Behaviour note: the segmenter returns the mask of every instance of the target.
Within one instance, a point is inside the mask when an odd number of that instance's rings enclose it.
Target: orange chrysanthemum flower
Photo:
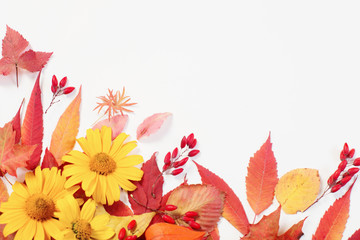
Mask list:
[[[103,107],[107,107],[106,111],[105,111],[104,115],[108,114],[110,121],[110,118],[119,112],[123,115],[125,114],[122,112],[133,112],[133,111],[126,108],[125,107],[131,106],[137,104],[135,103],[130,103],[128,102],[132,99],[128,96],[125,96],[125,88],[123,88],[123,92],[121,94],[119,90],[114,94],[113,95],[113,90],[108,89],[109,93],[105,96],[103,96],[97,97],[103,102],[97,102],[98,106],[94,108],[94,110],[99,109],[98,112],[100,112],[101,111]]]

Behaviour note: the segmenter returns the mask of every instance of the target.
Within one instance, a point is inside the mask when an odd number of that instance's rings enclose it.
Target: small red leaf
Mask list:
[[[341,240],[342,238],[346,223],[349,216],[350,196],[353,184],[349,189],[341,198],[336,200],[329,208],[325,213],[320,221],[319,225],[312,239],[315,240],[327,239],[336,240]]]
[[[278,181],[277,170],[277,165],[272,148],[272,144],[270,141],[270,133],[268,139],[249,161],[248,169],[248,173],[246,179],[246,188],[247,198],[250,205],[253,210],[257,215],[266,209],[272,204],[274,196],[274,192],[276,185]]]
[[[355,232],[354,233],[348,240],[359,240],[360,238],[360,229],[359,229]]]
[[[250,227],[250,231],[247,235],[240,239],[245,240],[274,240],[276,239],[279,227],[279,222],[281,207],[279,206],[277,210],[267,216],[265,216],[256,224],[251,224]]]
[[[280,236],[278,236],[277,240],[299,240],[304,233],[303,234],[302,229],[305,219],[307,218],[305,218],[298,223],[293,225],[290,229]]]
[[[41,99],[40,78],[41,72],[39,72],[38,76],[33,89],[27,108],[21,132],[22,132],[22,145],[37,145],[36,149],[28,162],[27,169],[32,170],[36,168],[39,164],[42,151],[43,129],[43,111]]]
[[[52,53],[40,52],[36,52],[32,50],[28,50],[21,55],[18,61],[18,66],[31,72],[36,72],[41,70],[46,64],[50,57],[51,57]]]
[[[236,228],[243,234],[246,235],[249,230],[249,222],[242,204],[239,199],[233,191],[223,179],[218,176],[202,166],[194,161],[198,169],[201,179],[204,184],[209,184],[213,185],[222,191],[226,193],[224,208],[222,215],[226,219]]]
[[[18,59],[20,55],[26,48],[29,44],[28,42],[21,34],[7,26],[6,35],[2,43],[2,56],[10,59],[15,63]]]
[[[136,201],[140,202],[143,205],[153,209],[157,209],[160,207],[162,196],[162,189],[164,181],[163,177],[160,172],[157,165],[156,158],[156,153],[154,153],[150,159],[144,163],[142,169],[144,173],[142,180],[138,182],[133,182],[137,187],[135,191],[129,193],[129,201],[133,210],[135,214],[140,214],[150,212],[150,210],[138,204]],[[136,200],[134,202],[133,198]]]
[[[23,100],[20,106],[18,111],[14,117],[12,121],[13,130],[14,130],[16,134],[15,137],[15,142],[16,144],[20,142],[21,136],[21,123],[20,114],[21,110],[24,100]]]
[[[125,204],[121,201],[116,201],[110,206],[108,205],[104,205],[105,210],[111,215],[120,217],[125,216],[129,216],[133,215],[133,213],[131,209]]]
[[[137,138],[138,140],[145,136],[149,136],[154,133],[158,131],[161,127],[166,119],[173,114],[166,112],[164,113],[158,113],[151,116],[147,118],[138,126],[137,131]]]
[[[59,166],[55,158],[52,153],[47,149],[49,148],[46,148],[42,163],[41,168],[41,169],[48,168],[57,167]]]
[[[102,125],[103,127],[104,125],[112,128],[112,139],[114,140],[123,130],[128,120],[128,115],[122,115],[118,114],[110,118],[110,120],[108,119],[103,120],[97,123],[92,129],[101,129]]]

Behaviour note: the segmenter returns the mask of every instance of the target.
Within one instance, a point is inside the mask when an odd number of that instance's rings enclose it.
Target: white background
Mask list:
[[[67,75],[70,85],[83,88],[79,137],[84,136],[85,132],[99,116],[93,109],[96,105],[96,97],[105,94],[108,88],[118,90],[125,86],[127,93],[137,104],[125,130],[135,138],[136,127],[149,115],[160,112],[172,112],[173,116],[159,133],[139,143],[139,151],[147,160],[154,151],[159,151],[160,164],[165,153],[177,146],[183,135],[194,132],[198,140],[201,153],[197,161],[219,175],[231,186],[242,202],[251,222],[254,215],[246,200],[245,182],[248,160],[265,141],[270,131],[280,177],[291,169],[308,167],[318,169],[322,180],[322,189],[326,188],[326,180],[338,165],[340,151],[345,141],[360,151],[360,123],[359,104],[360,24],[359,3],[355,1],[290,1],[109,1],[73,1],[58,3],[47,1],[10,1],[1,3],[0,26],[0,38],[4,38],[7,25],[23,34],[35,51],[50,51],[55,52],[42,74],[43,104],[46,108],[51,100],[51,77],[54,73],[60,78]],[[1,127],[14,116],[23,98],[28,101],[36,74],[20,71],[20,87],[16,89],[15,76],[0,77],[0,122]],[[341,191],[327,196],[316,206],[303,214],[288,216],[282,212],[280,223],[280,233],[284,232],[288,227],[307,216],[304,227],[305,236],[301,239],[310,239],[325,211],[335,199],[345,192]],[[49,146],[51,134],[59,117],[76,93],[72,93],[54,105],[44,117],[45,125],[44,146]],[[351,198],[350,216],[344,235],[345,240],[360,227],[358,219],[360,195],[360,184],[356,183]],[[223,219],[220,224],[221,239],[238,239],[241,235]],[[200,181],[192,164],[187,166],[190,182]],[[277,201],[265,214],[277,209]],[[180,183],[183,175],[179,175],[175,182]]]

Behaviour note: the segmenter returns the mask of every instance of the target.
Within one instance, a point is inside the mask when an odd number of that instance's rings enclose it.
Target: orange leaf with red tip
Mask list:
[[[61,116],[52,135],[50,146],[50,151],[53,155],[60,166],[62,163],[62,157],[67,153],[72,150],[74,146],[76,141],[76,137],[78,133],[78,129],[80,124],[80,114],[81,92],[81,86],[79,92],[79,93],[70,104]]]
[[[152,224],[146,231],[145,234],[146,239],[149,240],[185,240],[183,239],[192,240],[202,240],[204,235],[205,235],[205,232],[198,231],[194,231],[184,227],[178,226],[173,224],[163,223]]]
[[[359,240],[360,238],[360,229],[359,229],[355,232],[354,233],[348,240]]]
[[[171,113],[167,112],[163,113],[158,113],[151,116],[147,118],[138,126],[137,131],[137,139],[139,140],[145,136],[149,136],[156,132],[160,129],[164,122],[168,117],[172,115]]]
[[[257,215],[266,209],[272,204],[274,196],[275,187],[278,181],[277,170],[277,165],[272,148],[272,144],[270,141],[270,133],[267,140],[262,146],[254,155],[254,157],[250,158],[248,169],[248,173],[246,179],[246,187],[247,199],[250,205],[253,210]]]
[[[202,185],[199,184],[195,185],[184,185],[177,188],[172,191],[167,201],[167,205],[173,205],[177,206],[177,209],[173,211],[165,211],[166,214],[170,216],[183,216],[189,211],[198,213],[198,217],[196,217],[196,223],[200,224],[200,230],[210,232],[216,227],[221,215],[223,209],[225,194],[212,185]],[[176,218],[175,221],[178,225],[187,226],[189,225],[181,218]]]
[[[28,162],[27,169],[32,170],[36,168],[39,164],[41,157],[42,150],[43,130],[43,111],[41,99],[40,78],[41,72],[39,72],[38,76],[35,83],[27,108],[24,119],[21,131],[22,133],[21,139],[23,145],[37,145],[37,146]]]
[[[202,166],[194,161],[198,169],[201,179],[204,184],[210,184],[216,187],[220,190],[226,193],[225,201],[222,216],[226,219],[245,236],[249,232],[249,222],[242,204],[239,199],[225,181],[221,178],[207,169]]]
[[[296,240],[300,239],[303,235],[302,229],[305,219],[304,219],[299,222],[300,223],[295,224],[283,234],[279,236],[278,236],[277,240]]]
[[[3,58],[0,61],[0,74],[5,75],[9,75],[15,68],[16,70],[17,86],[18,84],[18,67],[25,69],[31,72],[36,72],[41,70],[47,62],[50,57],[53,53],[38,52],[32,51],[34,50],[29,50],[23,53],[24,50],[28,47],[29,43],[21,34],[7,26],[6,34],[3,40],[2,47],[2,54]]]
[[[42,163],[41,168],[41,169],[48,168],[57,167],[59,166],[55,158],[52,153],[47,149],[49,148],[46,148]]]
[[[16,176],[16,169],[20,167],[25,167],[28,161],[33,153],[36,146],[30,146],[15,144],[15,138],[16,134],[12,126],[12,122],[5,124],[4,128],[0,128],[0,169],[2,173],[8,172],[11,176]]]
[[[277,210],[267,216],[265,216],[256,224],[251,224],[250,227],[250,232],[242,238],[240,239],[245,240],[276,240],[279,227],[279,221],[281,208],[279,206]]]
[[[346,223],[349,216],[350,196],[353,184],[346,193],[340,198],[335,201],[332,206],[330,206],[321,219],[318,227],[312,239],[315,240],[341,240],[344,232]]]

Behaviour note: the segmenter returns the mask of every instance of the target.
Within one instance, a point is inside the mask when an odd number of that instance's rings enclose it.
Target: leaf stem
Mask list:
[[[158,212],[158,210],[153,209],[147,206],[146,206],[138,201],[134,198],[133,194],[130,194],[130,196],[135,202],[136,203],[141,206],[154,212]]]
[[[255,219],[256,221],[257,214],[255,214],[253,221],[252,225],[253,224],[255,224]]]
[[[310,206],[306,208],[303,212],[307,211],[310,207],[317,203],[320,199],[324,197],[326,193],[330,190],[330,189],[329,185],[319,198],[316,199]]]
[[[18,80],[18,66],[19,65],[15,64],[16,74],[16,79],[17,87],[19,87]]]
[[[3,176],[11,186],[13,185],[5,175],[3,175]]]

